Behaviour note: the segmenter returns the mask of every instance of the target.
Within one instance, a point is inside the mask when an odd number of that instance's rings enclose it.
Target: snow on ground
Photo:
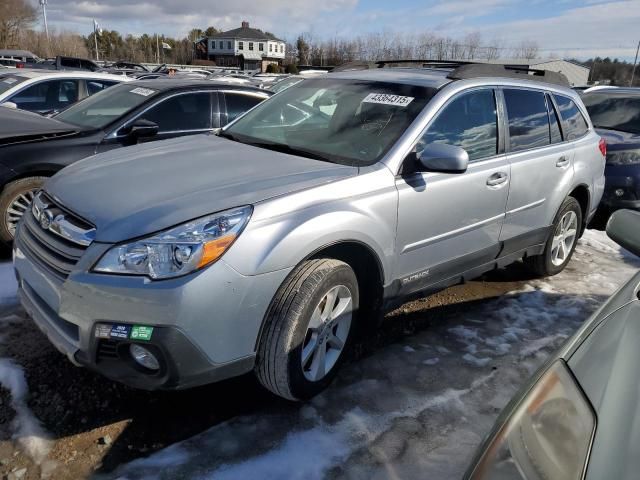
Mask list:
[[[560,346],[599,305],[640,267],[639,262],[612,242],[601,232],[588,231],[577,248],[573,261],[563,273],[550,279],[530,281],[520,290],[494,300],[469,303],[424,331],[346,366],[330,389],[305,405],[281,405],[232,419],[190,439],[122,467],[112,474],[113,478],[130,479],[157,478],[240,479],[303,479],[338,478],[361,479],[412,478],[459,479],[481,439],[490,429],[498,414],[517,390],[553,350]]]
[[[11,408],[16,412],[12,425],[13,437],[24,451],[37,464],[42,466],[42,472],[45,477],[52,467],[46,460],[48,454],[52,446],[52,442],[40,423],[27,406],[28,394],[28,387],[22,367],[9,358],[1,358],[2,353],[0,349],[0,385],[11,393]],[[0,264],[0,308],[10,311],[11,307],[17,304],[16,292],[17,286],[12,264],[8,262]],[[5,312],[4,316],[0,316],[0,345],[4,336],[4,330],[8,328],[14,323],[24,320],[14,314]]]

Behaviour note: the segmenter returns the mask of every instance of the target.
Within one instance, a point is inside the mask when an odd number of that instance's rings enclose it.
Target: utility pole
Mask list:
[[[46,12],[46,10],[47,0],[39,0],[40,5],[42,6],[44,25],[47,42],[47,54],[49,53],[50,41],[48,27]]]
[[[636,52],[632,74],[629,86],[633,86],[633,82],[634,80],[637,63],[639,51],[640,51],[640,42],[639,40],[638,46]]]
[[[95,50],[95,54],[96,62],[99,61],[98,42],[97,37],[99,33],[99,28],[97,23],[95,19],[93,20],[94,30],[94,34]]]
[[[159,45],[159,43],[158,35],[156,32],[156,64],[157,62],[159,66],[160,64]]]

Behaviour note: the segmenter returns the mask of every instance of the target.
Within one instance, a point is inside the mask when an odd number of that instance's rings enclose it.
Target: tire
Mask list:
[[[571,259],[576,247],[582,225],[583,214],[580,206],[576,199],[572,197],[567,197],[564,201],[554,220],[550,234],[542,254],[525,258],[524,263],[537,275],[543,277],[556,275],[564,269]],[[570,236],[573,231],[573,237]]]
[[[41,188],[43,184],[48,177],[38,176],[33,177],[28,177],[16,180],[7,184],[0,195],[0,240],[6,244],[11,244],[15,234],[15,227],[22,214],[28,210],[34,193]]]
[[[261,384],[276,395],[291,400],[304,400],[312,397],[324,390],[334,378],[354,337],[356,314],[359,304],[359,291],[356,277],[350,265],[338,260],[325,258],[305,261],[294,270],[279,289],[271,303],[265,322],[258,349],[255,372]],[[323,321],[331,292],[336,292],[332,310],[337,316],[332,320],[331,315]],[[342,348],[337,352],[341,340]],[[306,360],[303,364],[303,353]]]

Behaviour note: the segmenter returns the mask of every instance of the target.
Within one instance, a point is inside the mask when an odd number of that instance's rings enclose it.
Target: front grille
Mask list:
[[[100,339],[98,343],[97,351],[96,356],[96,361],[106,360],[117,359],[119,358],[118,351],[118,342],[104,339]]]
[[[48,230],[42,228],[31,211],[27,211],[22,219],[16,238],[18,245],[28,257],[61,279],[66,279],[84,253],[87,247],[70,241]],[[87,225],[83,220],[72,217],[73,221],[79,225]]]

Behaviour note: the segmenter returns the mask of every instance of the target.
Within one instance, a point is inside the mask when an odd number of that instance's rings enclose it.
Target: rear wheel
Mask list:
[[[261,384],[277,395],[292,400],[300,400],[312,397],[327,387],[335,375],[353,336],[355,317],[358,308],[359,292],[356,276],[348,264],[334,259],[315,259],[304,262],[292,272],[288,279],[280,288],[273,300],[265,322],[265,326],[259,346],[256,373]]]
[[[38,176],[19,179],[7,184],[0,195],[0,213],[3,217],[0,221],[0,240],[9,245],[13,240],[17,226],[24,213],[28,211],[36,191],[40,189],[47,177]]]
[[[525,258],[525,264],[538,275],[543,276],[552,276],[561,272],[569,262],[576,247],[582,222],[582,213],[581,208],[576,199],[572,197],[568,197],[563,203],[555,219],[552,227],[551,234],[546,243],[543,253],[539,255]]]

